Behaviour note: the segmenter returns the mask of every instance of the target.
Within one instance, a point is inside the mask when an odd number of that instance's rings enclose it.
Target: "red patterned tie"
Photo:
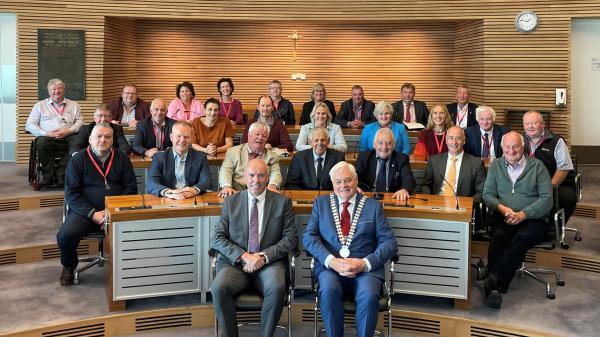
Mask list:
[[[405,117],[404,122],[410,123],[411,121],[410,104],[406,104],[405,107]]]
[[[350,215],[348,209],[348,207],[350,203],[349,201],[345,201],[343,204],[344,208],[341,214],[341,227],[342,233],[344,236],[348,236],[350,229]]]

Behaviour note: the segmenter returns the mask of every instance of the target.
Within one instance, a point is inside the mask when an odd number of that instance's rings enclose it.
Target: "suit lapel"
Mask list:
[[[439,167],[439,171],[437,172],[441,172],[441,175],[445,177],[445,173],[447,164],[448,156],[448,152],[446,152],[441,156],[438,158],[440,159],[438,163]],[[441,191],[444,184],[444,182],[442,178],[438,187],[434,193],[439,194]],[[435,178],[439,181],[440,177]]]
[[[244,190],[240,192],[240,198],[239,202],[241,203],[241,209],[242,215],[241,213],[242,223],[242,229],[244,233],[244,242],[246,246],[246,250],[248,248],[249,230],[249,221],[248,198],[248,190]]]
[[[265,196],[264,206],[263,210],[262,231],[260,235],[260,237],[261,243],[267,230],[267,225],[270,218],[270,213],[273,201],[272,198],[271,192],[267,190]]]
[[[188,150],[184,168],[184,175],[186,182],[186,183],[189,187],[189,182],[191,181],[190,176],[190,169],[192,166],[193,160],[194,160],[191,147]]]
[[[310,178],[310,182],[311,181],[317,182],[317,186],[318,184],[318,180],[316,174],[314,163],[314,159],[312,150],[308,150],[306,154],[306,157],[304,161],[306,165],[306,169],[308,170]],[[325,161],[322,166],[325,167]]]

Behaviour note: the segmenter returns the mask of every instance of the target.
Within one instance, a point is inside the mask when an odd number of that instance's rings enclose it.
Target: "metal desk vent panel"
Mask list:
[[[393,287],[396,292],[421,295],[463,299],[467,297],[469,257],[469,225],[465,222],[427,219],[399,218],[388,218],[398,244],[399,261],[395,266],[395,281]]]
[[[199,258],[199,225],[200,219],[191,217],[189,218],[159,219],[138,221],[117,222],[113,224],[114,232],[113,241],[114,263],[113,270],[115,279],[114,300],[123,300],[141,297],[147,297],[171,295],[196,292],[200,291],[199,273],[200,267]]]

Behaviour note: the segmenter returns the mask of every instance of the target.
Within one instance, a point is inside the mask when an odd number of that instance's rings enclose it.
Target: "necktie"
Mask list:
[[[323,159],[322,157],[318,157],[317,160],[317,170],[316,172],[317,180],[319,187],[321,187],[323,171]]]
[[[343,210],[341,214],[341,227],[342,233],[344,236],[348,236],[350,229],[350,215],[348,209],[348,207],[350,203],[349,201],[345,201],[343,204]]]
[[[481,155],[482,158],[486,158],[490,157],[490,145],[488,137],[488,133],[484,133],[483,138],[484,139],[483,146],[482,150]]]
[[[405,117],[404,122],[410,123],[411,121],[410,104],[406,104],[405,107]]]
[[[259,228],[258,213],[258,206],[257,208],[258,199],[253,197],[252,201],[253,205],[252,206],[250,220],[249,228],[248,249],[248,253],[255,253],[260,251],[259,236],[259,231],[258,226]]]
[[[179,158],[179,162],[175,170],[176,181],[176,185],[175,187],[176,189],[180,189],[186,187],[185,174],[185,160],[187,160],[183,158]]]
[[[162,139],[163,133],[162,135],[163,127],[161,127],[155,126],[156,130],[156,148],[160,150],[162,150],[163,141]]]
[[[379,171],[376,178],[375,187],[375,192],[387,192],[387,159],[377,158],[378,161],[380,166]]]
[[[448,196],[453,196],[454,194],[452,190],[456,184],[456,162],[457,158],[454,156],[449,159],[451,159],[451,163],[446,178],[447,182],[451,185],[451,187],[447,186],[443,189],[443,195]]]

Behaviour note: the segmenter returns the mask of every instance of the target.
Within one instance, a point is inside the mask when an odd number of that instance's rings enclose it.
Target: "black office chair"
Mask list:
[[[398,261],[398,255],[394,255],[389,263],[390,283],[388,288],[387,282],[382,283],[381,296],[379,302],[379,312],[386,312],[388,316],[387,332],[387,336],[391,337],[392,320],[391,301],[391,297],[394,293],[393,285],[395,279],[394,266]],[[318,298],[318,283],[314,271],[315,262],[313,257],[307,252],[307,256],[310,258],[311,278],[311,291],[315,293],[314,306],[314,317],[313,321],[314,331],[314,337],[318,337],[325,329],[318,330],[319,299]],[[356,311],[356,307],[354,299],[352,296],[346,296],[343,301],[344,310],[344,314],[349,314],[354,315]],[[376,330],[374,335],[385,337],[384,333]]]
[[[491,230],[486,221],[489,212],[488,209],[483,202],[473,202],[473,210],[471,220],[471,226],[472,230],[471,235],[471,239],[474,240],[488,242],[490,241],[490,234]],[[482,280],[485,276],[485,266],[482,255],[470,255],[470,259],[476,261],[475,263],[471,262],[471,267],[475,269],[476,273],[476,280]]]
[[[255,289],[248,289],[237,295],[236,300],[236,311],[240,312],[261,311],[263,302],[263,295]],[[288,337],[292,337],[291,321],[292,319],[291,315],[292,305],[294,300],[295,278],[295,260],[299,253],[300,252],[294,251],[290,256],[289,266],[290,273],[288,283],[288,289],[284,306],[287,306],[288,323],[287,325]],[[211,268],[213,279],[216,277],[216,271],[217,259],[219,252],[216,250],[211,248],[208,253],[211,260]],[[215,314],[215,337],[219,337],[219,326],[217,318]],[[257,325],[261,323],[257,322],[249,322],[247,323],[238,323],[238,327],[249,325]],[[277,328],[286,329],[285,327],[278,325]]]
[[[578,166],[577,155],[573,154],[572,153],[571,158],[574,169],[567,178],[574,186],[576,194],[576,201],[579,202],[582,197],[582,174],[578,172]],[[566,221],[562,221],[562,229],[560,237],[560,245],[562,249],[567,249],[571,246],[566,242],[566,232],[574,232],[575,236],[574,237],[575,241],[581,241],[582,239],[581,233],[578,229],[566,226]]]
[[[77,285],[80,284],[80,274],[86,270],[96,265],[103,267],[106,259],[104,255],[104,248],[105,232],[103,231],[101,232],[94,232],[84,236],[82,240],[94,240],[98,242],[98,255],[94,256],[84,257],[79,257],[78,260],[80,262],[88,262],[85,266],[77,269],[74,273],[73,285]],[[65,199],[63,202],[63,213],[62,217],[64,222],[68,213],[69,208],[67,203]],[[105,229],[107,225],[105,222]]]
[[[564,286],[565,282],[561,278],[560,273],[554,270],[539,268],[534,267],[536,266],[527,266],[525,261],[523,262],[521,268],[517,271],[521,274],[521,278],[528,276],[541,283],[545,286],[546,292],[546,297],[550,299],[555,299],[556,296],[550,285],[551,284],[539,275],[541,274],[549,274],[554,275],[558,286]],[[557,238],[561,237],[562,223],[564,223],[564,209],[557,209],[552,215],[551,219],[553,226],[549,226],[546,236],[543,242],[540,243],[533,247],[533,249],[540,249],[551,250],[555,248],[557,240]]]

